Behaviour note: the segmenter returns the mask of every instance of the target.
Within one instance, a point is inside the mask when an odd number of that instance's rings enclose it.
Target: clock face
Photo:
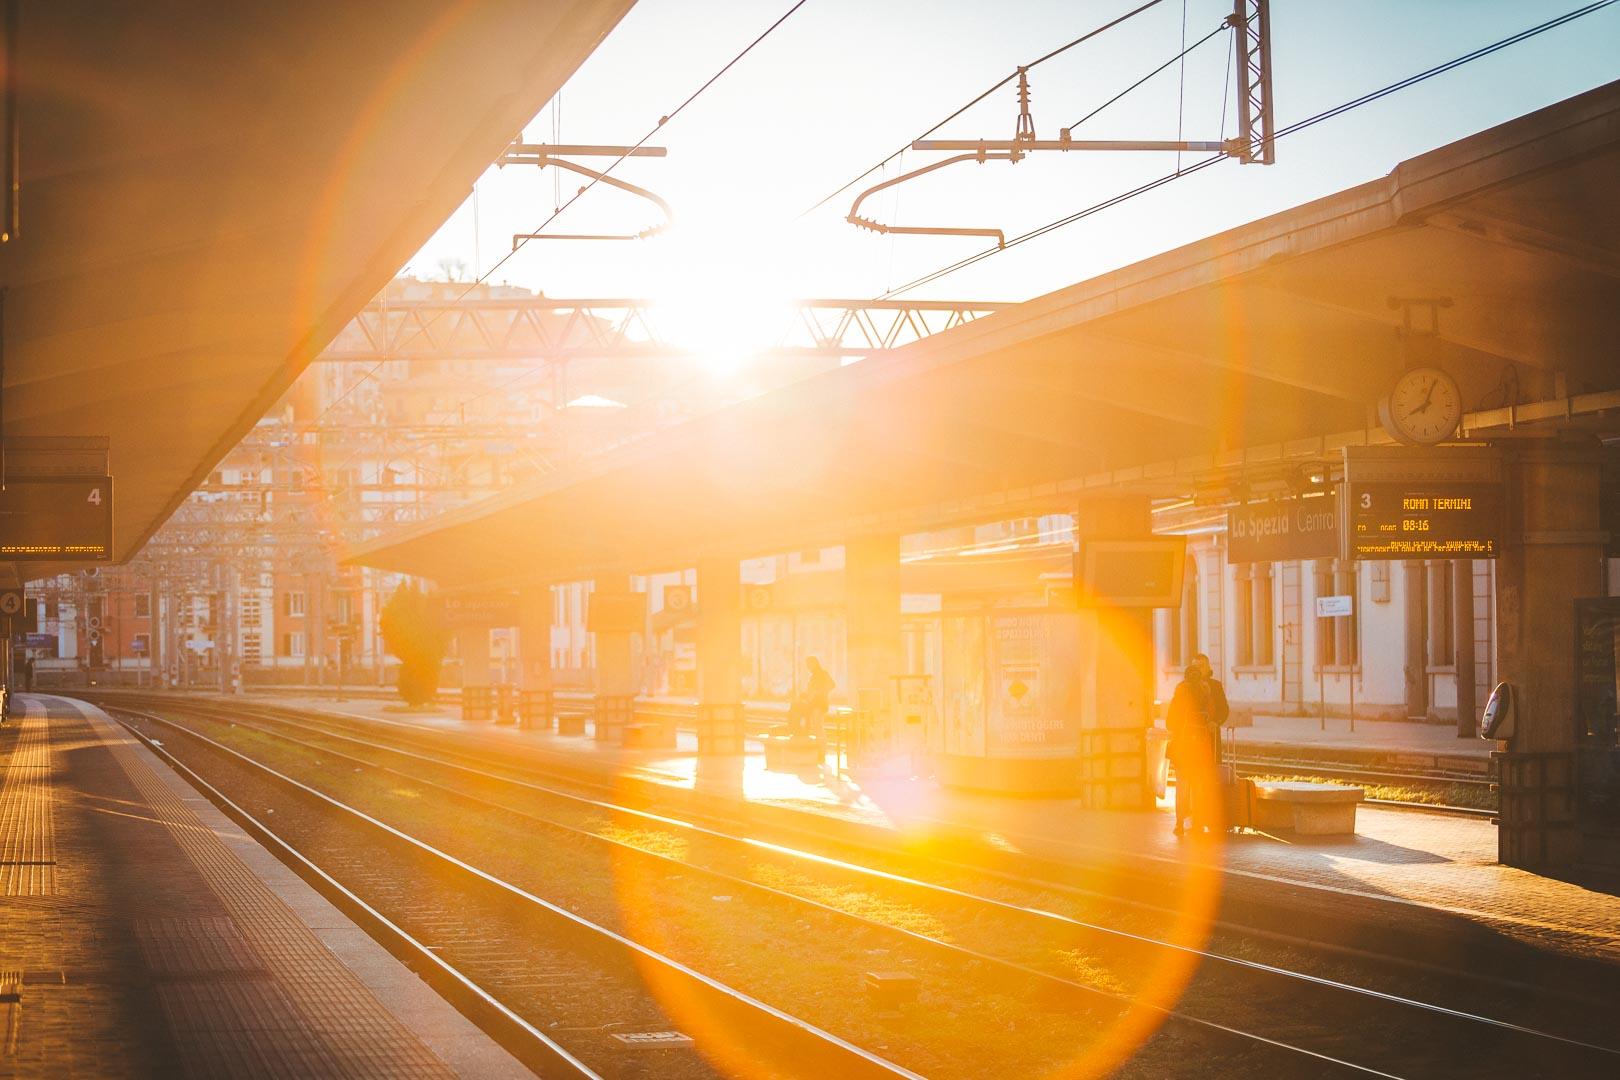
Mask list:
[[[1402,374],[1380,408],[1382,422],[1391,435],[1401,442],[1420,444],[1436,444],[1455,434],[1462,415],[1461,395],[1456,382],[1444,372],[1435,368],[1416,368]]]

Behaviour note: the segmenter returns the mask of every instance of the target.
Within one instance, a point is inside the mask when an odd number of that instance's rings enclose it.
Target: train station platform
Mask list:
[[[528,1071],[99,709],[64,697],[23,694],[0,731],[0,1049],[0,1077],[375,1077],[524,1076]]]
[[[1284,753],[1307,759],[1312,751],[1339,760],[1375,760],[1420,767],[1441,766],[1467,772],[1488,770],[1494,742],[1475,738],[1459,738],[1452,723],[1440,724],[1417,721],[1359,720],[1353,723],[1346,717],[1286,716],[1255,714],[1250,724],[1234,728],[1240,749]]]
[[[1228,891],[1289,892],[1300,906],[1330,912],[1348,903],[1368,905],[1391,920],[1413,921],[1422,913],[1460,919],[1512,938],[1620,965],[1620,881],[1553,878],[1497,863],[1496,826],[1484,817],[1362,806],[1354,837],[1277,836],[1261,833],[1238,833],[1206,855],[1174,837],[1170,800],[1162,800],[1153,814],[1086,809],[1073,799],[1004,797],[942,788],[928,779],[840,775],[830,766],[798,772],[768,772],[758,743],[742,758],[699,758],[694,736],[683,731],[674,751],[635,750],[599,744],[592,739],[461,719],[455,709],[405,712],[397,702],[368,699],[343,702],[278,695],[270,704],[436,730],[479,741],[517,758],[530,753],[571,769],[627,778],[913,836],[934,834],[963,835],[1046,860],[1086,863],[1101,860],[1169,875],[1184,874],[1190,862],[1205,859],[1224,873]]]

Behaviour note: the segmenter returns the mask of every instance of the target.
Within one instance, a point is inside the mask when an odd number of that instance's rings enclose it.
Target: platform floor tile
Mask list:
[[[0,731],[0,851],[9,864],[0,873],[0,1077],[443,1077],[454,1073],[399,1021],[264,882],[203,823],[124,731],[92,709],[61,699],[23,697],[20,717]]]

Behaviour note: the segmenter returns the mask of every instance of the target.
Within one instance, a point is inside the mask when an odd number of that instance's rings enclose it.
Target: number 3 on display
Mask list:
[[[98,487],[90,490],[87,498],[87,502],[92,505],[98,506],[102,504],[102,490]]]
[[[1370,493],[1362,493],[1359,500],[1361,509],[1370,509],[1372,505],[1372,501]]]

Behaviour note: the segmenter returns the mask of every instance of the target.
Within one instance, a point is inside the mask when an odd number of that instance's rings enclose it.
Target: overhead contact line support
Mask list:
[[[668,202],[649,190],[573,161],[568,157],[611,157],[617,162],[629,157],[666,157],[667,149],[663,147],[580,144],[540,144],[512,143],[496,161],[497,168],[512,165],[554,166],[614,187],[651,202],[663,212],[664,220],[636,233],[614,234],[533,232],[514,234],[512,243],[514,252],[528,240],[626,240],[645,239],[661,233],[672,224],[673,214]]]
[[[1040,152],[1130,152],[1155,151],[1216,153],[1250,165],[1275,163],[1269,32],[1269,0],[1234,0],[1234,10],[1213,30],[1086,115],[1077,125],[1060,129],[1058,139],[1039,139],[1032,116],[1029,65],[1016,68],[1019,111],[1012,140],[919,138],[910,144],[912,151],[948,152],[956,155],[910,171],[868,188],[856,196],[846,220],[858,227],[884,234],[979,236],[996,238],[998,249],[1007,246],[1001,229],[888,225],[860,215],[860,206],[869,196],[956,163],[1003,161],[1015,164],[1029,154]],[[1157,139],[1075,139],[1074,129],[1218,35],[1230,30],[1236,35],[1237,63],[1238,133],[1234,138],[1213,140]]]

